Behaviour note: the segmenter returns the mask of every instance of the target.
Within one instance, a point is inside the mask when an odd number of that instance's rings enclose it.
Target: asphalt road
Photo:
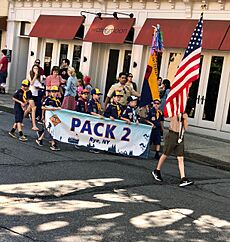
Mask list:
[[[186,168],[187,176],[196,182],[193,186],[182,188],[178,187],[179,182],[176,158],[170,157],[165,164],[162,171],[164,182],[159,184],[151,177],[151,171],[157,162],[151,158],[147,160],[135,158],[130,158],[103,153],[96,154],[83,150],[77,150],[72,145],[60,144],[62,151],[56,152],[49,150],[47,142],[44,147],[38,147],[35,142],[36,135],[30,129],[31,125],[27,119],[25,123],[25,133],[29,138],[28,142],[24,143],[12,138],[8,134],[14,119],[13,114],[1,113],[0,118],[0,242],[25,242],[36,241],[61,242],[128,241],[142,242],[152,241],[230,241],[230,172],[194,162],[186,160]]]

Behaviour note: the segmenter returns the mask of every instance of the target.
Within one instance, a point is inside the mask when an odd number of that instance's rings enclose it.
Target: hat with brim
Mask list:
[[[139,100],[138,99],[138,97],[134,96],[129,96],[127,99],[128,102],[135,101]]]
[[[25,79],[26,80],[23,80],[21,84],[23,85],[21,86],[26,86],[26,87],[30,85],[30,84],[29,80]]]
[[[115,97],[113,96],[118,96],[122,97],[123,95],[124,94],[120,91],[114,91],[112,96]]]
[[[81,92],[81,94],[88,94],[89,92],[89,90],[85,89],[84,88]]]
[[[94,95],[92,94],[101,95],[103,94],[101,92],[100,89],[96,88],[94,89],[92,89],[91,94]]]
[[[52,86],[51,88],[51,92],[58,92],[59,90],[58,86]]]

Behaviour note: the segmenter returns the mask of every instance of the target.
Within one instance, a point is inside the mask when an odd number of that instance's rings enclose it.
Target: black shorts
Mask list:
[[[16,109],[15,111],[14,109],[15,115],[15,123],[23,123],[24,113],[25,112],[21,109]]]
[[[152,144],[155,145],[160,145],[161,141],[161,133],[159,129],[152,129],[150,142],[151,146]]]
[[[37,106],[38,100],[38,96],[32,96],[33,101],[34,99],[35,106]]]
[[[178,139],[179,133],[169,130],[169,131],[165,138],[165,143],[163,151],[164,154],[168,156],[169,155],[172,153],[173,153],[177,156],[184,156],[184,138],[183,141],[180,143],[178,143]]]

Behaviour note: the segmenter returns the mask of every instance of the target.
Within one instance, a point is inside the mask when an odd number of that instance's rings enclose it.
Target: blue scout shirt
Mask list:
[[[161,127],[161,121],[164,121],[164,118],[162,112],[160,110],[156,110],[153,106],[149,111],[147,115],[147,119],[152,123],[153,123],[156,128],[153,129],[159,129],[160,131]]]
[[[99,114],[99,113],[101,110],[101,106],[99,102],[97,102],[93,99],[91,99],[88,103],[88,113],[90,114],[92,112]]]
[[[110,103],[109,103],[106,108],[106,110],[104,114],[105,117],[109,118],[111,116],[115,119],[120,119],[120,118],[122,114],[122,109],[120,104]]]
[[[83,99],[80,97],[77,101],[76,107],[76,111],[79,112],[84,113],[88,113],[88,101]]]
[[[124,112],[123,111],[122,117],[128,119],[132,122],[136,122],[138,120],[137,109],[133,107],[127,106],[127,107]]]

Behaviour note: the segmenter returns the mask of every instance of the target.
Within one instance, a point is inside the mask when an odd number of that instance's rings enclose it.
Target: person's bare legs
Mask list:
[[[184,157],[182,156],[178,156],[177,158],[178,162],[178,166],[180,175],[181,178],[185,177],[184,162]]]
[[[157,164],[157,165],[156,169],[159,170],[161,170],[161,168],[163,164],[167,157],[165,154],[162,154]]]
[[[32,122],[32,130],[37,131],[39,130],[37,126],[36,125],[36,107],[34,101],[35,100],[29,100],[29,104],[32,111],[31,110]]]

